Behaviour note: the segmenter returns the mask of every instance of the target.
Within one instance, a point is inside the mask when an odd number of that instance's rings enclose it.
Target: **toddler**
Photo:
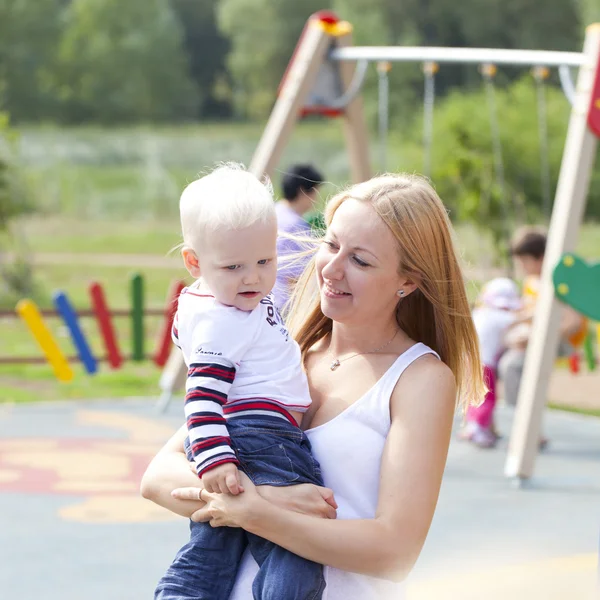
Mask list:
[[[510,278],[497,278],[488,282],[483,288],[473,313],[473,318],[479,339],[482,362],[484,366],[484,379],[488,389],[482,404],[476,407],[471,405],[467,411],[466,424],[459,437],[470,441],[479,447],[486,448],[492,447],[496,444],[497,438],[493,428],[493,414],[496,402],[496,373],[498,363],[504,349],[505,335],[517,317],[517,312],[521,307],[521,301],[518,287]]]
[[[185,415],[188,428],[187,453],[207,491],[228,494],[243,493],[238,468],[257,485],[284,486],[305,483],[322,485],[321,469],[311,454],[310,443],[298,424],[311,402],[298,345],[290,336],[270,296],[277,275],[277,223],[272,189],[238,165],[224,165],[186,187],[180,201],[184,264],[196,283],[181,291],[172,337],[182,351],[188,370],[185,401]],[[228,600],[243,552],[247,545],[261,568],[252,586],[255,600],[266,598],[297,600],[320,599],[325,585],[321,565],[304,559],[268,541],[237,528],[213,528],[207,523],[190,522],[190,540],[179,552],[155,591],[155,600]]]

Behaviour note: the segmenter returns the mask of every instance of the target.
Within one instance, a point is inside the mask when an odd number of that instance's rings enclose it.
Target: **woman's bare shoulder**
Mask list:
[[[408,366],[398,381],[392,395],[392,403],[397,404],[405,404],[407,399],[414,398],[419,398],[419,404],[436,405],[440,402],[444,403],[449,402],[456,403],[456,379],[451,369],[442,361],[432,354],[427,354],[420,357]]]

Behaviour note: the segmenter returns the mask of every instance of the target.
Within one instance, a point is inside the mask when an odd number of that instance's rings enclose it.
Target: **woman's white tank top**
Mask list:
[[[314,456],[320,463],[325,485],[333,490],[338,504],[337,519],[369,519],[375,517],[379,492],[380,467],[384,447],[391,423],[390,416],[390,397],[399,378],[407,367],[423,355],[436,353],[424,344],[417,343],[400,355],[375,385],[353,404],[331,420],[306,432],[311,443]],[[404,594],[404,585],[344,571],[325,566],[326,588],[322,600],[400,600]],[[252,600],[251,583],[258,567],[247,551],[230,600]]]

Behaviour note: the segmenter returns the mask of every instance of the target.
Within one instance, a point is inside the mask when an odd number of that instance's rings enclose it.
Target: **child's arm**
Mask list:
[[[235,376],[235,366],[220,357],[197,354],[189,367],[186,385],[185,414],[191,450],[198,474],[207,490],[217,492],[237,494],[241,491],[237,471],[238,461],[230,444],[230,439],[223,411],[223,407],[227,400],[227,395]]]

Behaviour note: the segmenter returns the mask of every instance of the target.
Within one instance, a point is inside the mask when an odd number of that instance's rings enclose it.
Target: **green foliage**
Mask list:
[[[0,234],[8,234],[11,221],[16,217],[31,211],[33,207],[32,198],[24,177],[15,160],[18,137],[16,132],[10,128],[9,121],[7,113],[0,113]]]
[[[575,0],[575,4],[579,14],[581,23],[585,26],[595,23],[600,23],[600,3],[596,0]]]
[[[301,2],[294,0],[221,0],[218,9],[218,21],[220,28],[231,42],[231,51],[228,58],[228,66],[234,81],[234,97],[237,113],[243,116],[264,118],[274,102],[276,91],[307,18],[313,13],[322,8],[322,0],[305,0]]]
[[[189,61],[189,74],[199,89],[197,115],[202,118],[218,117],[222,118],[231,116],[232,91],[231,79],[226,67],[226,58],[230,45],[229,40],[218,30],[215,13],[219,0],[171,0],[171,4],[184,33],[184,49]]]
[[[0,296],[9,296],[18,295],[29,292],[33,284],[32,273],[26,256],[20,252],[23,240],[14,234],[11,225],[18,216],[31,212],[34,206],[31,191],[28,186],[26,180],[15,159],[17,135],[10,127],[7,113],[0,113],[0,285]]]
[[[175,121],[189,117],[208,118],[238,116],[264,119],[272,106],[276,91],[307,17],[325,6],[318,0],[153,0],[0,0],[0,107],[8,110],[16,121],[59,120],[66,122],[103,122]],[[355,44],[388,45],[429,45],[471,47],[542,48],[579,51],[586,24],[600,19],[598,0],[547,0],[541,10],[539,0],[486,0],[484,7],[479,0],[334,0],[330,7],[353,25]],[[423,79],[419,64],[396,63],[390,74],[390,121],[398,126],[409,126],[422,97]],[[436,77],[437,92],[443,96],[454,87],[479,85],[479,75],[473,66],[445,66]],[[377,73],[371,66],[364,89],[368,117],[373,124],[377,115]],[[498,79],[505,84],[519,75],[520,69],[501,69]]]
[[[104,123],[145,120],[175,120],[192,116],[197,103],[197,92],[188,75],[187,59],[182,48],[182,30],[169,4],[161,0],[72,0],[65,14],[65,27],[57,52],[55,69],[46,72],[46,82],[57,94],[63,106],[62,111],[64,120],[75,121],[97,120]]]
[[[541,175],[541,142],[539,134],[537,96],[533,79],[528,75],[506,88],[496,88],[495,93],[505,179],[504,191],[500,186],[495,169],[488,101],[483,87],[470,93],[455,91],[437,102],[434,115],[434,137],[432,153],[432,179],[455,220],[475,223],[482,229],[492,234],[497,247],[501,247],[507,235],[517,223],[544,220]],[[553,200],[563,152],[570,107],[561,90],[549,85],[545,92],[547,112],[547,151],[551,184],[551,200]],[[421,138],[421,120],[417,119],[409,135],[415,145],[416,152],[405,152],[404,168],[418,171],[422,169],[422,149],[417,148]],[[600,218],[600,179],[596,170],[589,196],[587,215],[596,219]]]
[[[15,120],[54,116],[55,103],[52,94],[42,85],[41,71],[49,66],[54,50],[60,38],[64,0],[0,0],[0,110],[7,110]]]

